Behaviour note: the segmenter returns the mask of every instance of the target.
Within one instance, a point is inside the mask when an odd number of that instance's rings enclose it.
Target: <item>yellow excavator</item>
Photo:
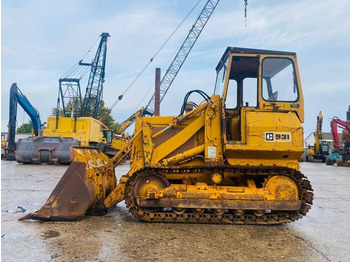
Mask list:
[[[1,158],[2,160],[5,155],[5,150],[7,143],[7,137],[6,139],[7,134],[1,134]]]
[[[322,140],[322,127],[323,119],[322,112],[320,111],[318,116],[317,117],[316,130],[314,135],[315,137],[315,144],[312,146],[308,146],[307,151],[306,162],[311,162],[315,160],[321,160],[324,164],[326,161],[326,159],[329,154],[329,145]]]
[[[20,219],[55,220],[75,220],[87,214],[104,214],[107,210],[123,200],[132,215],[141,220],[151,222],[206,223],[229,224],[279,224],[294,221],[304,216],[312,206],[313,192],[310,182],[300,171],[298,160],[303,152],[303,139],[304,103],[297,62],[296,53],[288,52],[228,47],[216,68],[217,74],[214,95],[210,96],[199,90],[190,91],[185,97],[179,116],[166,116],[140,117],[136,119],[134,136],[114,158],[110,159],[96,148],[74,147],[75,158],[43,207],[38,211],[28,214]],[[131,150],[130,170],[117,181],[115,168]],[[199,93],[205,100],[195,108],[188,111],[188,98],[193,93]]]

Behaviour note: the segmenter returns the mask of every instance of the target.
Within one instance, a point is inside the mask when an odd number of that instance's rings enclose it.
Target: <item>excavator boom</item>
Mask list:
[[[338,150],[340,147],[340,142],[338,132],[338,126],[347,132],[343,132],[345,133],[345,137],[343,137],[343,140],[346,141],[350,141],[349,137],[348,137],[347,133],[350,133],[350,123],[343,121],[336,117],[334,117],[330,123],[331,127],[332,134],[333,140],[333,144]]]
[[[41,124],[40,115],[38,111],[29,101],[26,97],[21,91],[18,87],[16,83],[12,83],[10,90],[9,112],[8,135],[8,147],[7,152],[5,156],[7,160],[15,160],[15,153],[16,149],[15,140],[15,136],[17,120],[17,105],[19,104],[23,109],[29,116],[31,120],[33,126],[34,134],[35,136],[39,136],[41,131]]]

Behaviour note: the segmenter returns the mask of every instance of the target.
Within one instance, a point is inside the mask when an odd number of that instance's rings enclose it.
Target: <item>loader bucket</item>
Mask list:
[[[28,219],[43,220],[76,220],[83,216],[88,211],[95,214],[105,214],[105,209],[103,202],[106,196],[111,190],[115,188],[115,176],[113,171],[106,167],[109,158],[97,148],[79,147],[73,147],[75,158],[58,183],[50,196],[42,208],[19,219],[22,220]]]
[[[28,219],[45,220],[72,220],[77,219],[85,214],[85,213],[92,204],[94,195],[94,189],[90,182],[90,181],[84,179],[86,164],[81,162],[72,162],[71,164],[59,182],[42,208],[21,218],[20,220]]]

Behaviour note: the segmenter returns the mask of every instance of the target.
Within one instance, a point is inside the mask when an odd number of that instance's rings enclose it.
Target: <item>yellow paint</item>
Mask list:
[[[47,119],[47,127],[43,131],[43,136],[69,137],[77,139],[80,143],[81,146],[88,146],[92,141],[97,143],[102,141],[102,137],[101,126],[100,122],[95,119],[91,117],[79,117],[75,122],[75,118],[65,117],[59,117],[57,129],[56,128],[56,116],[49,116]]]
[[[110,146],[115,149],[120,150],[124,145],[128,143],[128,140],[126,138],[120,137],[114,137],[112,140],[112,142]]]
[[[166,172],[154,180],[152,176],[139,183],[137,192],[138,201],[150,199],[156,199],[160,201],[165,198],[182,202],[176,208],[185,207],[182,200],[198,200],[190,204],[205,208],[214,200],[234,200],[240,203],[247,201],[273,201],[286,206],[295,207],[300,204],[298,197],[300,192],[294,181],[282,174],[271,178],[266,176],[267,181],[254,180],[252,176],[232,172],[216,173],[219,171],[210,171],[212,166],[271,166],[287,167],[299,170],[298,160],[303,151],[303,138],[304,104],[297,63],[295,55],[244,53],[228,52],[228,73],[234,65],[235,57],[252,57],[257,60],[257,105],[253,107],[242,103],[235,109],[225,108],[229,79],[227,74],[222,94],[211,96],[209,101],[203,102],[195,109],[182,116],[176,117],[171,116],[139,117],[136,120],[134,137],[122,147],[121,152],[132,146],[130,165],[130,170],[126,177],[131,177],[137,171],[149,166],[156,167],[176,167],[187,166],[209,167],[206,172]],[[299,98],[296,102],[268,101],[264,100],[261,93],[261,68],[262,60],[267,57],[277,58],[282,57],[288,58],[294,62],[294,72],[298,84],[295,91],[299,94]],[[103,185],[100,179],[109,181],[108,185],[113,183],[109,176],[114,176],[115,161],[124,154],[120,152],[108,162],[101,152],[89,151],[89,149],[75,150],[76,160],[88,163],[87,173],[86,177],[95,182],[96,186]],[[121,201],[126,181],[125,177],[113,190],[105,186],[111,194],[98,200],[105,200],[105,205],[109,207]],[[242,72],[241,79],[251,72],[249,66],[246,72]],[[169,181],[169,186],[164,187],[164,181],[159,178]],[[62,125],[72,127],[68,120],[67,124]],[[93,178],[99,173],[100,178]],[[61,126],[57,131],[65,129]],[[80,128],[88,132],[88,128]],[[239,209],[245,209],[241,205]],[[262,209],[257,206],[256,210]]]
[[[75,156],[75,161],[82,162],[86,163],[86,168],[85,172],[84,179],[91,182],[91,183],[94,188],[94,194],[93,199],[99,200],[104,199],[109,195],[116,186],[116,177],[114,171],[114,167],[108,165],[109,159],[106,155],[96,148],[73,147],[73,151]]]

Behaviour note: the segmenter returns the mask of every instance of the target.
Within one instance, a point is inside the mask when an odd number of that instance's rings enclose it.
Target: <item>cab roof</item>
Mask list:
[[[216,70],[219,70],[222,66],[222,65],[226,60],[230,53],[253,54],[262,54],[281,55],[289,55],[296,56],[296,54],[295,52],[277,51],[272,50],[254,49],[250,48],[232,47],[227,47],[227,48],[224,53],[218,64],[216,68]]]

